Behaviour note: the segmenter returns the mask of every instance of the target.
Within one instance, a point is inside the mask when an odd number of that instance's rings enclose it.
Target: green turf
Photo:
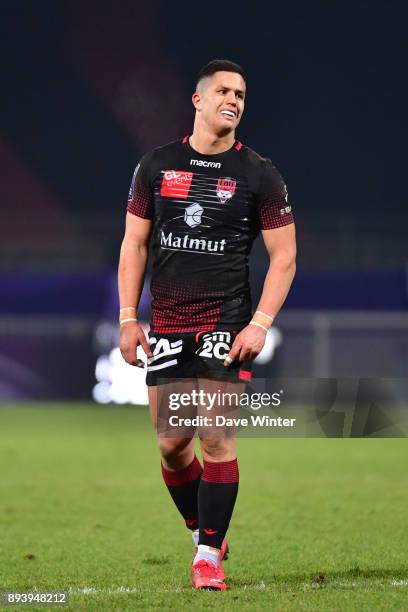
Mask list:
[[[240,492],[230,531],[231,557],[225,564],[229,589],[226,593],[196,592],[190,589],[189,574],[193,543],[160,479],[159,458],[145,408],[60,405],[7,406],[0,409],[0,590],[71,590],[69,610],[198,609],[357,610],[408,609],[407,511],[408,505],[408,441],[404,439],[245,439],[239,440]],[[29,610],[45,608],[26,606]]]

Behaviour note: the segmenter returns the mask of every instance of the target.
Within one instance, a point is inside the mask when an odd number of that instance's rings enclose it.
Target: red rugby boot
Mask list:
[[[225,575],[221,566],[215,566],[212,562],[202,559],[192,566],[192,585],[194,589],[213,590],[226,590]]]

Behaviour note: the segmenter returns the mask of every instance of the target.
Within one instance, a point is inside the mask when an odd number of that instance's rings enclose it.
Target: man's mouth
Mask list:
[[[235,119],[237,117],[237,113],[233,111],[229,110],[222,110],[221,113],[224,116],[231,119]]]

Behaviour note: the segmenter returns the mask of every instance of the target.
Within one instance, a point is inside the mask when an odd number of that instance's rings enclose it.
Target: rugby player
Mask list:
[[[121,248],[119,267],[120,327],[120,350],[126,362],[139,367],[144,364],[136,355],[139,344],[147,355],[147,380],[151,417],[156,428],[163,479],[175,504],[193,535],[195,550],[192,565],[193,588],[226,590],[226,581],[221,562],[229,551],[225,538],[237,496],[239,476],[234,435],[214,435],[199,433],[203,465],[196,456],[194,430],[164,436],[160,427],[161,392],[169,388],[179,392],[203,389],[241,389],[251,376],[251,362],[262,350],[267,332],[286,297],[295,273],[295,229],[285,183],[272,163],[237,140],[235,134],[244,112],[247,76],[239,65],[227,60],[213,60],[200,70],[192,100],[195,110],[194,133],[144,154],[135,170],[128,199],[125,234]],[[253,310],[248,281],[248,257],[253,241],[260,231],[270,259],[260,301]],[[148,256],[149,242],[152,248],[152,316],[148,339],[136,317]]]

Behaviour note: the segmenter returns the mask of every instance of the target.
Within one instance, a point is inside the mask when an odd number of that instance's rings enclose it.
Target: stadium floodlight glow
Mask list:
[[[95,369],[95,375],[98,382],[94,387],[92,393],[93,399],[98,403],[104,404],[111,403],[121,404],[128,403],[138,405],[148,405],[148,397],[147,388],[145,382],[146,369],[133,366],[126,363],[121,354],[119,348],[113,348],[108,355],[102,355],[98,358]],[[144,361],[146,367],[146,356],[140,351],[138,357]]]
[[[259,365],[263,365],[271,361],[274,355],[275,350],[282,342],[282,333],[277,327],[273,326],[268,331],[266,335],[264,347],[253,362]]]

